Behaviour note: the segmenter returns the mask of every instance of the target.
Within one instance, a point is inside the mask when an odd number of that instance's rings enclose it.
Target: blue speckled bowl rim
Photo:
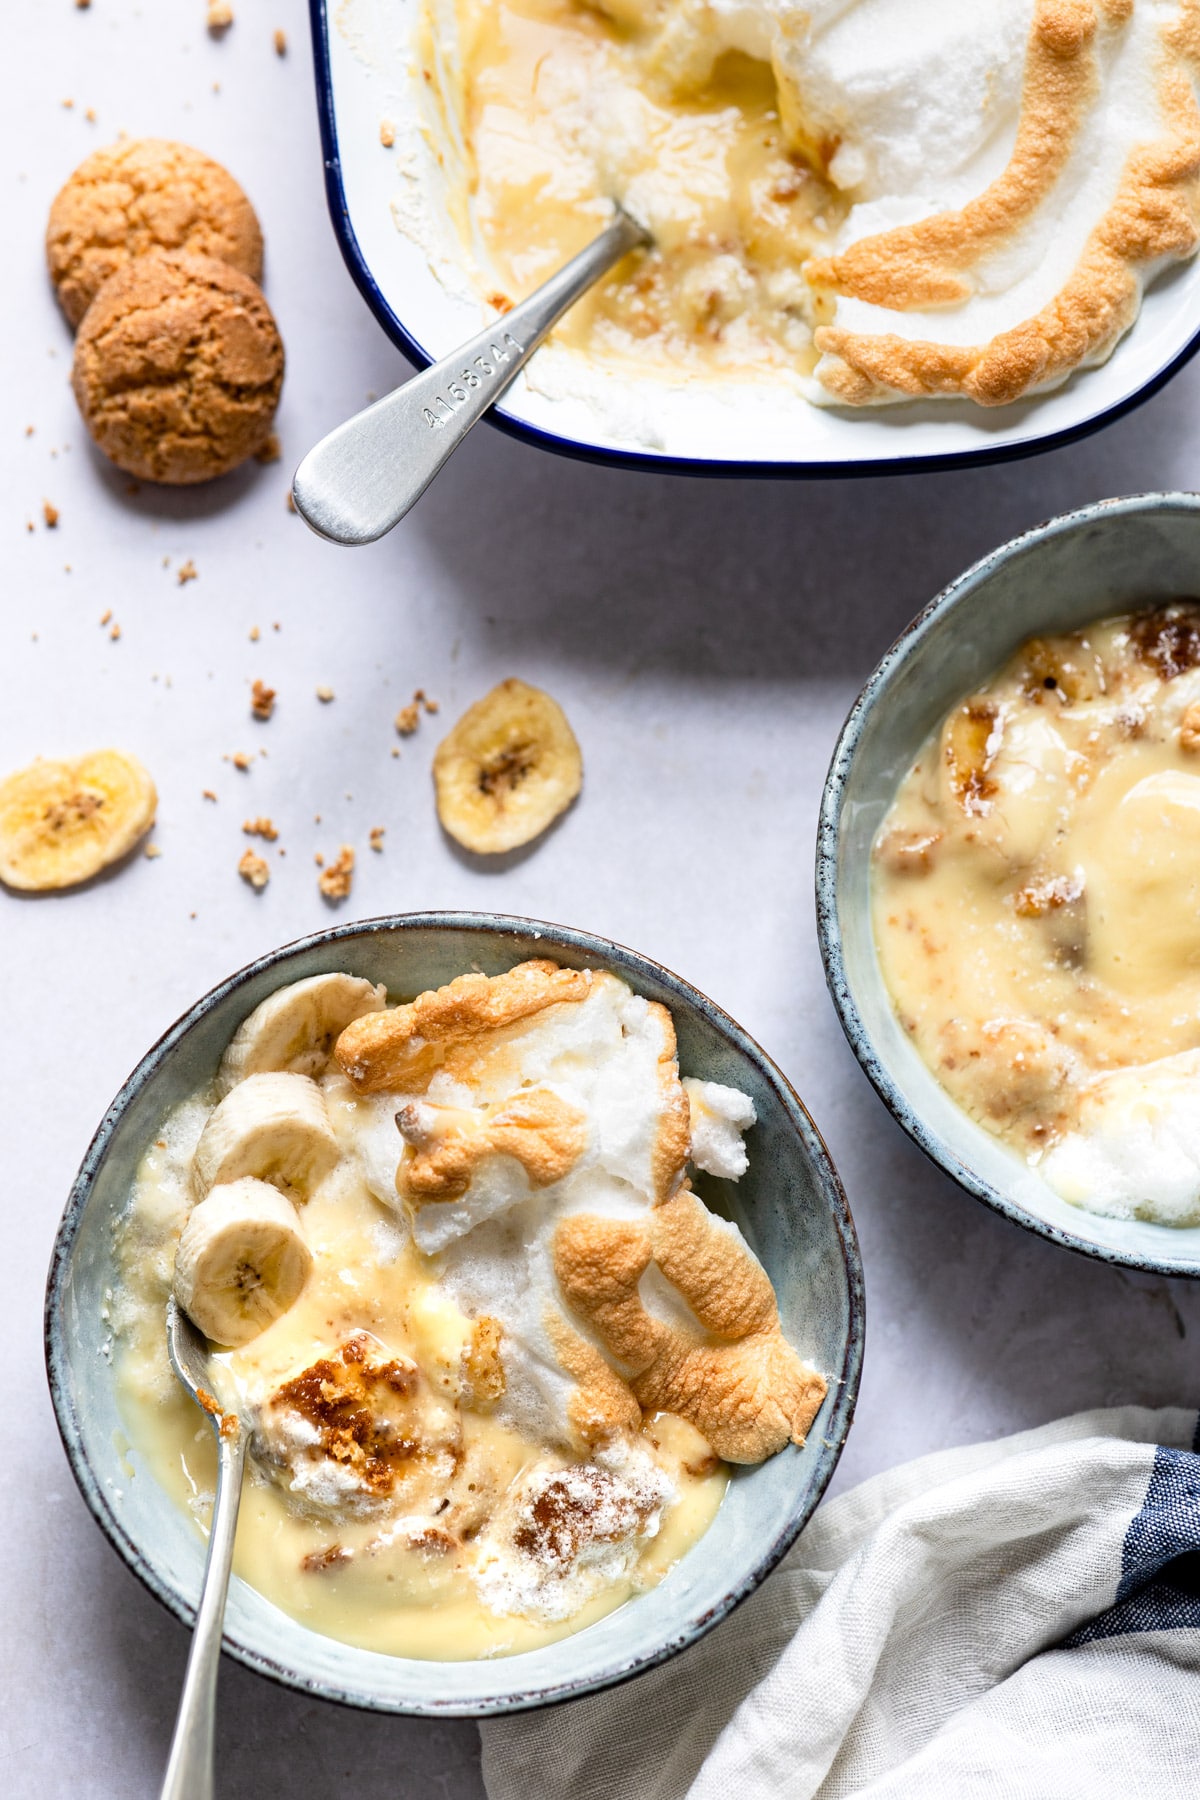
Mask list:
[[[1200,349],[1199,328],[1153,376],[1126,397],[1069,427],[1012,444],[911,457],[885,457],[855,461],[827,460],[782,462],[670,456],[655,452],[617,449],[551,433],[519,419],[496,405],[484,416],[489,424],[516,440],[576,460],[630,470],[720,478],[789,479],[821,480],[912,474],[992,465],[1026,459],[1082,440],[1128,414],[1155,395]],[[379,287],[351,223],[342,170],[328,40],[328,0],[309,0],[318,115],[327,202],[334,235],[350,276],[366,304],[393,343],[420,371],[435,359],[405,326]]]
[[[1155,492],[1101,500],[1037,525],[985,555],[942,590],[899,636],[866,682],[841,731],[826,778],[819,815],[815,876],[818,937],[829,991],[847,1039],[857,1059],[891,1114],[924,1153],[967,1192],[1010,1221],[1074,1252],[1115,1265],[1171,1277],[1200,1278],[1200,1270],[1169,1259],[1142,1256],[1089,1242],[1035,1215],[975,1172],[913,1108],[865,1024],[845,970],[839,907],[838,853],[843,803],[856,750],[868,717],[886,701],[901,668],[918,656],[934,622],[957,607],[968,604],[982,582],[1011,557],[1049,539],[1081,531],[1101,518],[1147,512],[1200,513],[1200,494]],[[1023,628],[1013,641],[1013,651],[1030,632]]]
[[[832,1213],[847,1279],[849,1324],[842,1368],[828,1374],[830,1395],[814,1472],[790,1521],[722,1600],[653,1652],[635,1657],[603,1674],[472,1703],[385,1701],[301,1676],[283,1662],[257,1652],[227,1632],[222,1647],[244,1666],[289,1688],[363,1710],[408,1716],[483,1717],[558,1703],[625,1682],[696,1642],[759,1586],[792,1545],[825,1492],[852,1423],[862,1367],[865,1317],[863,1274],[856,1232],[842,1185],[819,1132],[795,1090],[758,1044],[707,996],[662,965],[614,941],[578,929],[518,916],[476,912],[437,911],[386,916],[338,925],[297,939],[257,958],[211,989],[164,1033],[132,1072],[107,1110],[91,1142],[74,1183],[54,1245],[47,1283],[44,1320],[46,1366],[53,1408],[66,1455],[83,1498],[110,1543],[151,1594],[186,1627],[194,1624],[195,1610],[171,1584],[161,1579],[114,1511],[85,1453],[62,1335],[61,1302],[80,1222],[119,1119],[192,1028],[240,985],[299,951],[415,928],[533,937],[551,954],[557,943],[637,980],[645,975],[674,991],[756,1065],[793,1120]],[[519,1670],[520,1655],[505,1659]]]

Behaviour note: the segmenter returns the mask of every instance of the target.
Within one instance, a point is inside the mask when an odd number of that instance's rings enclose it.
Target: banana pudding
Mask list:
[[[979,1122],[1020,1152],[1062,1198],[1099,1213],[1183,1227],[1200,1222],[1200,604],[1184,601],[1102,621],[1076,634],[1029,640],[1003,670],[956,708],[905,777],[875,841],[873,914],[880,965],[903,1027],[951,1095]]]
[[[251,1456],[234,1569],[276,1605],[324,1634],[389,1654],[451,1659],[520,1652],[582,1628],[662,1578],[716,1516],[732,1463],[755,1463],[806,1437],[827,1386],[783,1336],[771,1283],[736,1226],[706,1208],[690,1175],[740,1178],[755,1109],[746,1095],[714,1082],[681,1081],[671,1015],[611,974],[530,960],[492,978],[470,973],[397,1006],[380,987],[346,973],[317,976],[280,989],[250,1014],[229,1044],[213,1084],[172,1112],[142,1160],[118,1238],[122,1282],[110,1303],[122,1406],[135,1453],[204,1528],[215,1470],[211,1439],[167,1365],[163,1310],[170,1291],[212,1342],[214,1403],[249,1433]]]
[[[954,395],[992,406],[1057,387],[1076,369],[1105,360],[1137,315],[1145,282],[1198,245],[1200,7],[1187,0],[752,0],[428,0],[420,66],[443,106],[440,139],[462,164],[457,222],[478,294],[502,312],[597,233],[617,199],[653,232],[654,248],[631,257],[572,311],[529,378],[550,395],[595,398],[620,375],[749,382],[776,395],[852,407]],[[417,234],[427,226],[409,145],[400,162],[409,179],[393,210],[401,228]]]

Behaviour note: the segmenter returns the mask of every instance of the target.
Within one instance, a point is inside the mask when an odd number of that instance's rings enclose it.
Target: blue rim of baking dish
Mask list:
[[[992,549],[941,590],[898,636],[867,679],[840,732],[827,773],[821,799],[815,859],[815,889],[817,934],[828,990],[851,1051],[893,1118],[926,1156],[968,1194],[1011,1223],[1088,1259],[1176,1279],[1200,1279],[1200,1268],[1088,1241],[1033,1213],[971,1168],[937,1131],[928,1126],[909,1098],[866,1024],[847,973],[841,924],[839,855],[845,797],[858,744],[874,708],[885,701],[895,679],[938,619],[965,603],[996,568],[1042,541],[1078,532],[1101,517],[1136,512],[1200,512],[1200,495],[1184,492],[1156,491],[1101,500],[1045,521]]]
[[[888,457],[857,461],[765,462],[676,457],[646,451],[624,450],[562,437],[521,420],[497,405],[484,415],[488,423],[518,441],[576,460],[622,469],[717,478],[722,477],[813,480],[912,474],[991,465],[1021,460],[1076,443],[1124,417],[1158,393],[1200,350],[1200,327],[1164,366],[1131,394],[1072,426],[1018,443],[913,457]],[[318,114],[327,202],[335,237],[352,280],[383,330],[419,371],[436,360],[415,339],[392,308],[372,274],[352,224],[343,180],[329,48],[328,0],[309,0]]]
[[[378,917],[330,927],[275,948],[232,973],[193,1004],[149,1049],[110,1103],[81,1163],[56,1235],[47,1280],[44,1313],[44,1355],[53,1410],[66,1456],[82,1497],[110,1544],[152,1595],[185,1627],[194,1626],[195,1608],[157,1570],[126,1529],[87,1457],[63,1338],[62,1303],[82,1216],[120,1118],[197,1022],[238,987],[293,955],[330,943],[407,929],[443,929],[544,939],[549,948],[558,943],[633,976],[643,972],[693,1006],[761,1070],[793,1118],[833,1215],[847,1287],[847,1332],[841,1367],[828,1373],[829,1392],[813,1474],[805,1496],[781,1531],[762,1549],[752,1568],[712,1607],[650,1652],[632,1656],[610,1671],[525,1691],[515,1679],[511,1692],[481,1701],[435,1700],[396,1704],[305,1676],[226,1633],[222,1648],[242,1665],[286,1687],[361,1710],[404,1716],[481,1718],[538,1708],[615,1687],[665,1662],[703,1637],[763,1583],[798,1537],[826,1491],[853,1422],[863,1362],[865,1323],[865,1287],[857,1234],[841,1179],[810,1113],[785,1075],[751,1035],[704,993],[660,963],[601,935],[532,918],[479,911],[431,911]]]

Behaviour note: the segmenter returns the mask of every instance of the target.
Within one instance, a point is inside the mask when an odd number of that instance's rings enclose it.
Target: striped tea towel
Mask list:
[[[670,1662],[617,1689],[558,1707],[483,1724],[483,1775],[490,1800],[981,1800],[1200,1800],[1200,1459],[1195,1411],[1123,1408],[1088,1413],[993,1443],[935,1454],[875,1478],[822,1506],[776,1573],[721,1626]]]

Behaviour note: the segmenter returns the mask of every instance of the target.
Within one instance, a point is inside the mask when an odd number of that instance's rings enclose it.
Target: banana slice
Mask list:
[[[436,750],[433,767],[439,817],[446,831],[467,849],[485,855],[516,849],[541,834],[574,800],[582,785],[582,761],[578,743],[559,704],[541,690],[510,677],[468,710]]]
[[[314,1076],[325,1071],[335,1041],[346,1026],[363,1015],[382,1010],[386,1004],[386,987],[339,972],[302,979],[273,993],[244,1019],[225,1051],[218,1074],[218,1087],[223,1094],[252,1073],[285,1071]]]
[[[110,748],[67,762],[40,759],[0,783],[0,879],[11,888],[33,891],[55,890],[78,885],[126,855],[153,824],[157,805],[156,788],[148,773],[133,756]]]
[[[306,1196],[337,1162],[339,1150],[320,1089],[308,1076],[289,1072],[263,1072],[250,1075],[231,1089],[208,1118],[194,1153],[193,1168],[198,1192],[203,1195],[216,1186],[251,1176]]]
[[[258,1179],[246,1178],[215,1187],[190,1213],[176,1249],[173,1290],[181,1307],[209,1340],[233,1348],[251,1341],[293,1304],[304,1287],[313,1259],[302,1234],[296,1209],[277,1189]]]

